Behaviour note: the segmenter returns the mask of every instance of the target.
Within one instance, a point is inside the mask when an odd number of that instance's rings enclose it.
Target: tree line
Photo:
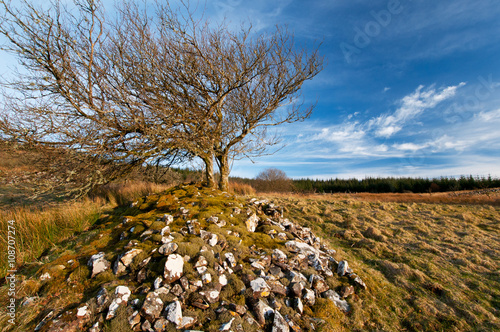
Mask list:
[[[311,193],[354,193],[358,192],[381,193],[422,193],[443,192],[480,189],[495,188],[500,188],[500,178],[494,178],[490,176],[471,176],[428,178],[396,177],[368,177],[364,179],[358,179],[354,178],[348,179],[328,179],[324,180],[303,178],[301,179],[289,179],[283,171],[272,168],[263,171],[254,178],[231,177],[231,181],[242,183],[249,185],[259,192],[288,192]]]
[[[336,179],[322,180],[300,179],[293,180],[293,185],[296,190],[300,192],[334,193],[345,192],[395,193],[402,193],[409,192],[418,193],[455,191],[494,188],[500,187],[500,179],[490,177],[475,177],[471,175],[456,178],[452,177],[428,178],[412,178],[408,177],[396,178],[392,177],[382,178],[381,177],[375,178],[370,177],[363,179]]]

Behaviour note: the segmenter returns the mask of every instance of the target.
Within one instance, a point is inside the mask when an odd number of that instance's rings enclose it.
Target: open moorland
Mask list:
[[[33,190],[28,179],[38,171],[32,165],[20,167],[30,155],[17,155],[16,158],[3,157],[2,172],[1,247],[2,255],[0,297],[2,302],[1,331],[32,331],[53,308],[71,312],[94,299],[103,283],[109,288],[118,284],[127,284],[133,289],[131,299],[146,300],[132,273],[139,273],[140,263],[133,261],[125,277],[108,271],[92,278],[88,262],[91,255],[103,250],[110,262],[115,261],[124,247],[150,229],[155,232],[157,217],[171,212],[175,219],[171,226],[172,235],[178,245],[177,252],[192,259],[186,263],[184,273],[192,279],[198,278],[191,269],[203,245],[203,241],[181,231],[187,219],[197,218],[202,228],[225,240],[212,247],[215,256],[205,253],[210,264],[226,250],[233,250],[245,268],[228,278],[231,288],[222,291],[219,300],[208,304],[210,315],[192,307],[187,296],[182,305],[185,316],[197,317],[198,325],[192,328],[207,331],[218,330],[234,316],[234,331],[240,326],[250,331],[262,328],[247,323],[242,317],[255,317],[251,294],[237,294],[235,287],[249,288],[249,280],[260,275],[251,265],[264,252],[270,255],[273,249],[282,248],[288,257],[295,255],[285,248],[285,242],[269,235],[274,230],[265,224],[266,217],[264,213],[270,204],[283,209],[283,216],[302,229],[310,228],[324,246],[337,251],[332,257],[334,262],[345,260],[366,285],[366,290],[355,286],[353,294],[344,293],[349,312],[345,311],[322,298],[316,289],[318,299],[315,304],[305,305],[300,319],[296,317],[295,308],[287,299],[290,294],[264,298],[288,318],[293,318],[302,331],[311,330],[311,321],[316,331],[495,331],[500,329],[500,195],[497,189],[450,193],[412,194],[344,194],[322,195],[262,194],[243,196],[202,190],[192,186],[170,188],[140,183],[110,187],[94,197],[71,202],[32,203],[29,197]],[[8,286],[6,282],[7,223],[15,219],[18,278],[15,299],[17,307],[16,325],[9,324],[6,312]],[[99,328],[103,331],[132,330],[126,311],[119,311],[114,318],[103,321]],[[247,233],[244,226],[247,215],[233,216],[235,206],[254,209],[261,220],[255,234]],[[336,274],[336,265],[329,265],[336,276],[325,278],[329,289],[341,294],[352,281]],[[162,270],[165,258],[158,254],[152,257],[151,275],[146,274],[145,287],[151,287],[155,271]],[[229,221],[227,229],[240,235],[238,239],[206,221],[213,215]],[[122,239],[123,229],[121,225],[124,215],[129,217],[136,232]],[[157,237],[139,244],[142,251],[150,251],[161,239]],[[246,315],[229,309],[229,302],[245,307]],[[180,206],[190,206],[189,218],[179,212]],[[309,267],[301,271],[308,280],[315,272]],[[262,202],[260,211],[252,205],[252,197]],[[145,206],[131,209],[130,202],[144,202]],[[279,278],[281,285],[291,287],[287,278]],[[264,329],[272,330],[273,322],[264,321]],[[170,295],[162,298],[166,305],[175,299]],[[214,282],[220,277],[210,268]],[[40,278],[46,273],[52,275],[51,279]],[[176,330],[171,323],[166,330]],[[93,313],[92,319],[98,319],[99,314]],[[304,281],[306,289],[313,286]],[[295,237],[287,233],[287,240]],[[164,194],[146,196],[155,192]],[[86,330],[91,326],[81,325]]]

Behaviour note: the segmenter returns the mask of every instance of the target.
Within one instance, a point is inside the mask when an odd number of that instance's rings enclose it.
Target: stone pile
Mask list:
[[[157,219],[153,227],[142,230],[139,235],[128,241],[113,261],[106,260],[104,252],[99,252],[88,258],[88,265],[91,272],[90,278],[98,278],[101,273],[112,271],[118,280],[102,285],[96,296],[83,303],[72,313],[67,311],[56,316],[52,315],[41,321],[36,330],[43,331],[76,331],[87,325],[92,332],[101,331],[105,322],[114,319],[121,307],[126,313],[127,321],[132,331],[168,331],[172,330],[201,331],[209,324],[217,324],[218,331],[301,331],[305,321],[308,327],[320,325],[322,321],[305,315],[306,307],[310,313],[318,298],[328,299],[343,312],[349,313],[351,308],[346,298],[367,287],[360,277],[354,273],[345,260],[336,261],[335,250],[329,248],[307,228],[303,227],[284,217],[283,209],[265,200],[252,199],[245,204],[233,208],[231,216],[239,216],[242,222],[240,234],[234,230],[234,223],[220,218],[216,213],[204,220],[197,220],[190,214],[189,207],[181,207]],[[255,244],[245,248],[244,255],[237,246],[242,244],[244,230],[247,235],[262,233],[281,247],[263,248]],[[197,237],[204,243],[195,255],[183,255],[178,252],[180,244],[188,239],[194,243]],[[130,219],[124,218],[121,224],[115,228],[122,232],[120,238],[123,242],[134,233],[135,227],[128,228]],[[335,290],[328,282],[328,278],[344,278],[345,286]],[[147,252],[140,244],[149,241],[155,244],[153,249]],[[236,246],[230,246],[228,236],[241,239]],[[162,261],[162,270],[159,274],[150,267]],[[59,323],[64,318],[65,322],[72,321],[63,329]],[[231,290],[230,296],[222,296],[227,288]]]

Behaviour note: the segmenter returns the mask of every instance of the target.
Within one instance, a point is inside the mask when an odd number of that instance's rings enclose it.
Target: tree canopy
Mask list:
[[[38,7],[26,0],[15,6],[9,1],[1,0],[0,33],[9,40],[3,49],[16,55],[23,70],[14,78],[2,83],[18,92],[10,95],[2,113],[0,128],[2,134],[17,141],[56,146],[71,150],[73,161],[79,159],[83,169],[89,157],[97,164],[110,165],[102,181],[118,176],[130,168],[147,164],[173,164],[197,157],[204,161],[207,186],[215,186],[214,161],[218,166],[220,175],[219,188],[226,190],[231,161],[235,158],[259,156],[279,141],[268,129],[281,124],[300,121],[310,116],[313,105],[303,107],[300,100],[300,90],[304,82],[311,79],[321,71],[323,60],[316,48],[311,51],[296,47],[293,33],[279,26],[270,32],[256,33],[249,24],[235,31],[223,23],[215,24],[203,16],[199,17],[186,1],[179,9],[158,1],[151,7],[126,1],[117,4],[117,15],[108,16],[98,0],[75,0],[76,8],[66,7],[60,0]]]

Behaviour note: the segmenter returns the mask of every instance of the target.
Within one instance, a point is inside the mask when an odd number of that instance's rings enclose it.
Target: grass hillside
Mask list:
[[[310,227],[350,262],[369,286],[369,291],[355,300],[356,309],[348,319],[352,330],[417,331],[500,331],[500,208],[497,204],[499,196],[485,195],[484,200],[487,204],[481,204],[477,194],[471,193],[475,204],[460,204],[461,195],[457,199],[459,203],[454,203],[447,197],[448,203],[419,203],[408,201],[409,195],[366,195],[361,198],[357,195],[312,196],[307,198],[276,196],[273,200],[286,207],[290,216],[301,224]],[[403,202],[390,202],[398,199]]]

